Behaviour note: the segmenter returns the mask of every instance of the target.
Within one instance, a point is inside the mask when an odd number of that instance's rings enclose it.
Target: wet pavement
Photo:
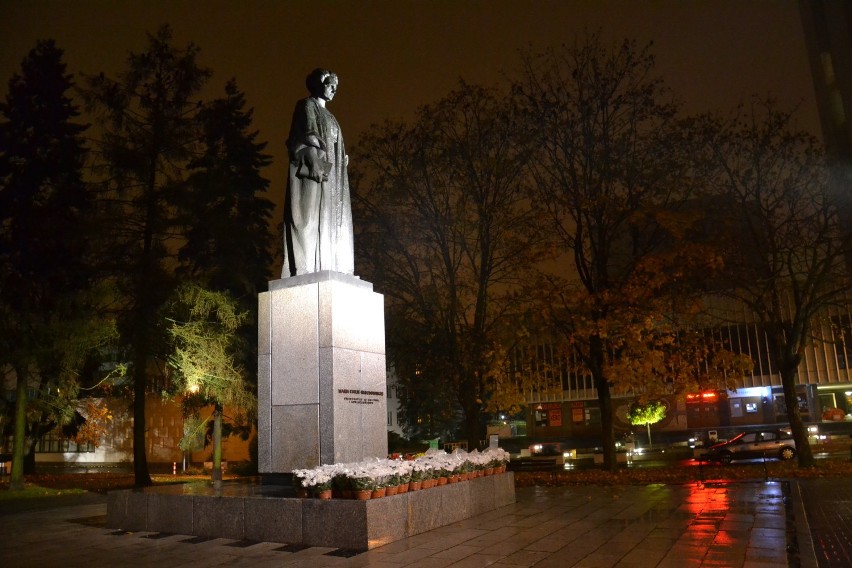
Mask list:
[[[192,537],[185,535],[117,531],[105,528],[106,506],[103,496],[51,508],[16,509],[10,502],[0,502],[0,556],[3,566],[88,566],[225,566],[384,567],[417,566],[426,568],[496,566],[576,567],[767,567],[790,566],[807,568],[849,566],[850,510],[848,500],[837,500],[838,491],[848,499],[848,479],[785,481],[601,487],[589,486],[518,488],[516,503],[485,514],[365,552],[327,548]],[[818,553],[828,558],[830,563],[817,563]]]
[[[845,478],[801,479],[796,487],[800,492],[800,499],[804,508],[808,531],[812,536],[812,544],[815,556],[820,568],[845,568],[852,567],[852,480]]]

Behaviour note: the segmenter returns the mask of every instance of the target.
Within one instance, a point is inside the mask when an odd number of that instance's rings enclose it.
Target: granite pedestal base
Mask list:
[[[355,462],[387,455],[386,369],[383,296],[373,291],[370,283],[353,276],[326,271],[269,282],[269,291],[259,294],[258,422],[258,451],[259,471],[263,474],[287,473],[300,468],[310,468],[323,464]]]
[[[224,483],[221,489],[193,484],[110,492],[108,496],[107,528],[210,537],[365,550],[451,524],[515,502],[514,476],[510,472],[372,500],[325,500],[288,497],[285,489],[268,486]]]

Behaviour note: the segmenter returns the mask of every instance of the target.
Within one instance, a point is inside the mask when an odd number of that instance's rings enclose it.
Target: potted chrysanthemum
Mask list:
[[[412,462],[410,478],[409,490],[414,491],[420,490],[422,488],[423,480],[427,478],[429,469],[427,464],[421,460],[416,460]]]
[[[306,479],[310,474],[310,470],[306,469],[297,469],[292,472],[294,486],[296,489],[297,496],[301,498],[306,498],[310,496],[310,488],[307,483]]]
[[[367,467],[363,463],[355,464],[348,475],[350,484],[353,492],[353,497],[358,500],[363,500],[370,499],[372,492],[376,487],[376,483]]]
[[[395,460],[394,469],[395,467],[396,475],[398,480],[397,493],[405,493],[409,491],[410,483],[411,481],[412,461],[402,459],[404,460]]]
[[[327,468],[319,467],[318,468],[298,470],[293,471],[294,480],[297,480],[298,484],[299,494],[304,497],[311,495],[320,499],[331,499],[332,476],[330,472]]]

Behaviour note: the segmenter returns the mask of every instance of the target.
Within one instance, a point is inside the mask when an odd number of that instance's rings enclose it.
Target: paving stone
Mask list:
[[[800,494],[812,538],[812,546],[819,562],[819,568],[852,567],[852,497],[849,490],[850,482],[848,478],[799,479],[796,496]],[[806,554],[808,550],[800,550],[800,554]]]
[[[413,566],[424,568],[502,566],[633,568],[705,567],[764,568],[790,565],[811,568],[818,566],[804,545],[796,557],[787,555],[788,538],[798,544],[804,519],[789,514],[789,494],[784,483],[747,482],[711,485],[694,484],[652,487],[543,487],[518,489],[516,503],[359,554],[336,554],[336,548],[303,545],[284,547],[252,537],[206,540],[188,545],[189,534],[160,535],[149,531],[120,531],[117,537],[93,520],[106,515],[105,497],[99,504],[17,514],[0,511],[0,545],[6,565],[50,565],[195,566],[203,556],[205,565],[297,566],[370,568]],[[809,516],[813,529],[835,536],[837,551],[849,536],[849,502],[836,497],[845,495],[845,486],[823,487],[815,485],[804,509],[823,513],[823,517]],[[186,524],[188,512],[166,499],[155,503],[142,502],[148,515],[160,517],[173,512],[175,526]],[[277,513],[272,509],[266,514],[243,518],[254,534],[262,534],[264,523],[274,522]],[[191,512],[217,517],[213,500],[208,500]],[[238,509],[228,514],[238,536]],[[830,567],[852,565],[836,552],[843,563],[825,564]],[[432,510],[427,506],[422,519],[427,522]],[[133,496],[120,496],[129,507]]]

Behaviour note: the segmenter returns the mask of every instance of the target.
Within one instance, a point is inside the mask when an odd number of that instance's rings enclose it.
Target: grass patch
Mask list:
[[[72,473],[68,474],[38,474],[25,476],[25,490],[18,492],[8,491],[8,477],[0,483],[0,499],[12,499],[77,494],[81,494],[90,491],[102,494],[112,490],[129,489],[134,487],[135,480],[133,474],[123,473]],[[155,474],[151,476],[154,486],[188,483],[205,483],[210,481],[210,474],[187,475]],[[223,479],[236,479],[234,475],[225,475]]]
[[[86,493],[86,490],[77,488],[59,489],[44,487],[28,483],[26,483],[24,489],[20,491],[8,491],[8,484],[4,484],[3,490],[0,490],[0,502],[15,499],[24,499],[50,497],[69,495],[78,495]]]

